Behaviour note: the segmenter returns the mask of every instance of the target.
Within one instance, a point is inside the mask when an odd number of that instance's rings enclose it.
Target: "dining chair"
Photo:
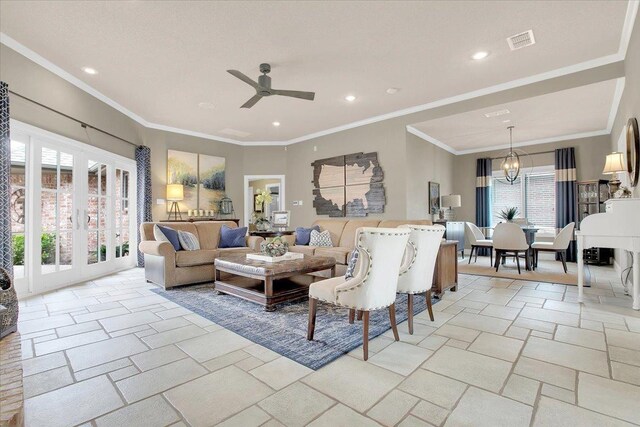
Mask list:
[[[493,265],[493,241],[486,238],[481,230],[474,224],[470,222],[466,222],[465,224],[468,231],[469,240],[471,245],[471,251],[468,263],[470,264],[472,256],[473,258],[474,249],[476,254],[474,262],[477,262],[478,250],[480,248],[489,248],[490,256],[490,265]]]
[[[312,283],[309,288],[309,315],[307,339],[313,340],[316,322],[317,302],[321,301],[350,309],[350,321],[355,310],[362,311],[363,327],[363,350],[364,360],[368,360],[368,347],[369,315],[370,311],[388,308],[390,321],[395,340],[399,342],[395,313],[395,304],[397,287],[400,269],[411,230],[407,228],[385,228],[364,227],[356,229],[355,246],[358,256],[353,277],[336,277]]]
[[[533,253],[533,267],[537,269],[538,258],[539,252],[542,251],[553,252],[558,253],[562,262],[565,274],[568,272],[566,262],[566,252],[573,237],[573,233],[575,226],[575,221],[567,225],[558,233],[553,242],[534,242],[531,246]]]
[[[495,267],[497,273],[502,259],[506,258],[507,255],[513,255],[516,260],[519,274],[521,274],[520,261],[519,257],[521,253],[526,257],[528,256],[529,245],[527,243],[525,234],[519,225],[509,222],[497,224],[493,234],[493,245],[496,252],[496,258]]]
[[[408,326],[409,334],[413,334],[414,294],[425,294],[427,307],[431,321],[434,321],[431,297],[431,291],[436,261],[445,228],[439,225],[432,226],[412,225],[400,226],[411,230],[398,280],[397,292],[401,294],[407,294],[408,308]]]

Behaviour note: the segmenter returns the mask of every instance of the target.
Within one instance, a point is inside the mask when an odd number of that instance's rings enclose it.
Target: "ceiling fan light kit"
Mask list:
[[[263,97],[275,95],[284,96],[307,100],[313,101],[315,96],[315,92],[309,92],[289,90],[285,90],[273,89],[271,86],[271,77],[268,76],[271,70],[270,64],[266,63],[262,63],[260,66],[260,72],[263,73],[258,79],[258,83],[238,70],[226,70],[231,74],[251,86],[256,90],[256,94],[241,106],[241,108],[251,108]]]

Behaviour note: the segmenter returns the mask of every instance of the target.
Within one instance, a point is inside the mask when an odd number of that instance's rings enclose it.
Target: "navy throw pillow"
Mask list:
[[[246,247],[246,241],[245,237],[248,229],[247,227],[237,228],[231,228],[222,224],[220,236],[219,248],[225,248]]]
[[[297,227],[295,232],[296,234],[296,238],[295,245],[309,245],[310,239],[310,235],[312,230],[320,231],[320,226],[316,225],[310,228]]]
[[[173,246],[176,251],[178,251],[182,250],[182,248],[180,244],[178,233],[177,231],[169,227],[158,225],[158,226],[162,232],[168,240]]]

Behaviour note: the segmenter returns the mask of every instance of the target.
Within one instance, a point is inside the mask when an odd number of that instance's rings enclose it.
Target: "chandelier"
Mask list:
[[[513,185],[519,175],[520,171],[520,159],[517,153],[513,151],[512,145],[513,141],[512,135],[514,126],[509,126],[510,140],[509,152],[506,155],[502,161],[502,169],[504,173],[506,181]]]

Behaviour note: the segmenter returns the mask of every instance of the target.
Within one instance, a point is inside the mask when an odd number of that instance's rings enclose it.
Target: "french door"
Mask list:
[[[133,161],[76,141],[12,120],[11,125],[11,183],[12,235],[16,289],[20,295],[31,295],[58,288],[135,265],[135,204],[129,201],[135,198],[135,165]]]

